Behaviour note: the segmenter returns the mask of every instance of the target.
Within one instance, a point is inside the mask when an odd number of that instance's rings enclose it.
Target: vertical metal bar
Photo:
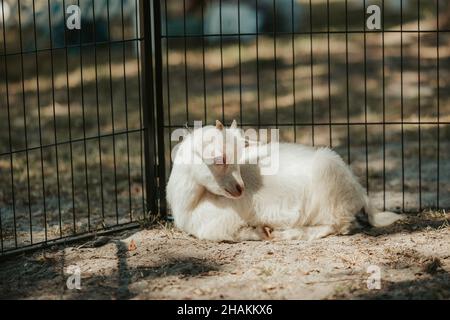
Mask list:
[[[0,208],[0,253],[3,253],[4,249],[3,240],[3,228],[2,217],[3,211],[1,207]],[[2,1],[2,16],[3,14],[3,0]],[[3,42],[6,42],[6,40],[7,39],[3,38]],[[6,52],[4,52],[5,56],[5,61],[6,59]],[[4,21],[4,18],[2,17],[3,18],[2,21]],[[0,100],[0,101],[4,101],[2,100]]]
[[[5,17],[4,0],[2,0],[2,17],[3,39],[3,50],[5,54],[4,66],[5,72],[5,78],[6,100],[7,111],[8,127],[8,139],[10,160],[11,188],[12,205],[13,213],[13,220],[14,238],[15,248],[18,248],[17,230],[16,203],[15,199],[14,176],[13,153],[12,140],[11,119],[11,115],[9,93],[9,82],[8,80],[9,76],[7,58],[6,34]]]
[[[418,31],[417,35],[418,37],[418,54],[417,58],[418,68],[418,80],[417,84],[418,88],[418,144],[419,152],[418,156],[419,166],[419,211],[422,211],[422,170],[421,139],[421,63],[420,59],[421,43],[420,20],[420,0],[417,0],[417,9],[418,19],[417,17]]]
[[[114,192],[116,212],[116,223],[119,224],[119,213],[118,198],[117,175],[116,145],[115,123],[114,104],[113,88],[112,73],[112,48],[111,50],[112,42],[111,28],[110,9],[109,0],[107,2],[107,13],[108,35],[108,51],[109,73],[110,99],[110,104],[112,127],[113,152],[113,157],[114,179],[114,188],[115,192]]]
[[[142,87],[143,99],[144,133],[145,161],[145,174],[147,211],[154,215],[157,213],[156,191],[155,156],[155,130],[154,126],[155,118],[155,103],[153,75],[152,46],[152,30],[151,26],[153,22],[152,19],[151,8],[152,2],[145,0],[140,0],[141,12],[141,31],[144,39],[141,44],[142,64]]]
[[[22,98],[24,117],[23,116],[24,124],[25,145],[26,165],[27,183],[28,207],[29,219],[30,241],[32,245],[33,243],[32,221],[31,204],[31,199],[30,176],[29,164],[28,141],[27,119],[26,106],[26,100],[25,93],[26,95],[25,84],[25,77],[24,75],[25,71],[24,66],[24,61],[23,40],[22,35],[23,31],[22,27],[21,10],[21,1],[19,0],[18,3],[19,32],[20,49],[21,65],[21,71],[22,93]]]
[[[366,173],[366,190],[369,194],[369,176],[368,145],[368,113],[367,106],[368,102],[367,85],[367,32],[365,24],[364,27],[364,82],[364,125],[365,147],[365,151]],[[363,0],[363,7],[366,8],[366,0]],[[365,18],[365,9],[364,12],[364,20]]]
[[[51,71],[52,100],[54,129],[55,151],[56,166],[57,186],[58,208],[59,227],[60,231],[60,237],[62,237],[62,220],[61,207],[60,186],[59,167],[59,163],[57,131],[56,115],[55,102],[55,94],[54,71],[54,66],[53,41],[52,30],[51,9],[50,0],[48,0],[47,3],[48,7],[49,23],[50,49]]]
[[[93,27],[94,31],[94,48],[95,78],[96,100],[97,124],[98,145],[99,157],[100,184],[101,202],[101,208],[102,222],[104,225],[105,221],[104,198],[103,175],[102,148],[101,135],[100,114],[99,99],[98,76],[98,69],[97,46],[97,34],[96,21],[95,4],[95,0],[92,0]]]
[[[403,79],[404,70],[403,51],[403,0],[400,0],[400,76],[401,86],[400,90],[401,90],[400,94],[401,98],[401,152],[402,174],[402,211],[405,211],[405,169],[404,148],[405,144],[404,143],[404,101],[403,94],[404,96]]]
[[[65,55],[65,63],[66,81],[67,93],[68,115],[68,121],[69,139],[70,143],[69,144],[71,175],[71,180],[72,202],[72,207],[73,233],[75,234],[77,233],[76,218],[75,195],[74,171],[73,158],[72,128],[71,113],[70,89],[69,72],[69,67],[68,62],[69,58],[68,53],[68,42],[67,30],[66,27],[64,33]],[[65,0],[63,0],[63,8],[67,7],[65,6]],[[63,17],[65,21],[65,12],[63,9]]]
[[[124,4],[122,0],[121,5],[121,13],[122,35],[122,51],[123,61],[122,59],[124,76],[123,80],[124,84],[124,91],[125,113],[126,140],[127,150],[127,162],[128,188],[129,198],[128,200],[130,221],[133,221],[132,203],[131,182],[131,178],[130,155],[130,146],[129,131],[128,114],[129,110],[128,109],[128,97],[127,82],[126,67],[125,32],[125,28],[124,23],[125,25],[124,14]]]
[[[315,132],[314,105],[314,68],[313,63],[314,65],[313,54],[313,32],[312,11],[312,0],[309,0],[309,16],[310,28],[309,32],[310,38],[310,75],[311,97],[311,134],[312,144],[314,147],[315,143]]]
[[[45,177],[44,167],[43,144],[42,135],[41,112],[40,86],[39,77],[39,65],[37,39],[37,34],[35,0],[33,0],[32,4],[33,8],[33,31],[34,39],[36,50],[35,54],[36,76],[37,103],[38,122],[39,130],[39,137],[41,165],[41,170],[42,192],[43,207],[44,219],[44,234],[45,232],[44,238],[46,243],[48,237],[47,222],[46,198]]]
[[[383,28],[381,36],[382,36],[382,100],[383,98],[382,105],[383,109],[382,113],[383,121],[383,131],[382,135],[383,141],[383,211],[387,210],[386,209],[386,123],[386,103],[385,80],[385,31],[384,27],[385,19],[385,11],[384,7],[385,1],[383,0],[382,3],[382,18]]]
[[[274,90],[275,96],[275,121],[276,127],[278,130],[278,84],[277,80],[278,80],[277,59],[277,14],[275,0],[273,0],[273,39],[274,45],[273,43],[274,57],[274,86],[275,92]]]
[[[184,73],[185,87],[186,117],[186,121],[187,121],[186,125],[189,125],[189,102],[188,81],[188,69],[187,64],[188,66],[187,55],[187,42],[186,21],[186,0],[183,0],[183,29],[184,51]],[[155,0],[158,1],[160,0]]]
[[[328,95],[329,127],[329,144],[331,148],[333,146],[332,131],[332,118],[331,97],[331,60],[330,39],[330,4],[329,0],[327,0],[327,51],[328,69],[327,73],[328,79]]]
[[[225,121],[225,107],[224,86],[224,77],[223,50],[223,39],[222,12],[222,0],[219,0],[219,11],[220,15],[219,19],[220,27],[220,60],[221,66],[220,70],[221,78],[221,84],[222,104],[222,123],[226,122]]]
[[[206,80],[206,69],[205,48],[205,15],[204,11],[205,4],[203,0],[201,4],[202,28],[202,61],[203,83],[203,89],[204,111],[204,123],[206,126],[207,122],[207,101]],[[167,15],[166,17],[166,29],[167,27]],[[167,0],[166,1],[166,9],[167,7]],[[166,42],[168,43],[168,36]],[[167,28],[166,30],[166,36],[167,34]],[[167,8],[166,10],[166,15],[167,13]],[[240,28],[240,26],[237,27]]]
[[[241,48],[242,44],[241,33],[241,1],[239,0],[238,1],[238,53],[239,75],[239,117],[240,121],[239,122],[241,126],[243,122],[243,110],[242,89],[242,52]]]
[[[88,231],[92,230],[91,229],[91,215],[90,202],[89,185],[88,164],[87,153],[86,128],[85,102],[84,97],[84,84],[83,61],[83,56],[82,35],[80,31],[79,36],[79,42],[80,50],[79,48],[80,70],[81,97],[82,114],[83,130],[84,161],[85,163],[84,170],[85,168],[85,183],[87,200],[88,220]],[[76,1],[80,6],[80,0]],[[59,193],[58,196],[59,198]]]
[[[145,174],[144,163],[143,138],[144,140],[143,131],[143,123],[142,108],[143,108],[141,84],[141,62],[140,58],[141,52],[140,48],[141,46],[141,36],[140,32],[139,23],[140,16],[139,14],[140,10],[139,0],[135,0],[135,38],[140,38],[135,42],[136,48],[137,56],[137,70],[138,74],[137,79],[138,84],[139,116],[139,137],[140,145],[139,149],[140,155],[140,163],[141,185],[141,194],[143,217],[147,218],[145,199],[145,189],[144,176]]]
[[[168,125],[170,129],[172,124],[171,117],[171,100],[170,79],[170,75],[169,52],[170,48],[169,44],[170,36],[169,38],[168,23],[168,19],[167,0],[165,0],[165,9],[164,7],[165,13],[165,23],[166,45],[166,79],[167,101],[167,109]],[[172,159],[172,142],[170,138],[169,139],[170,159]],[[204,77],[204,88],[205,106],[206,104],[206,87],[205,83],[206,81]],[[172,169],[172,161],[170,161],[170,169]],[[205,120],[206,118],[206,112],[205,114]],[[205,122],[206,124],[206,119]]]
[[[292,75],[293,97],[293,113],[294,135],[294,141],[296,144],[297,140],[297,130],[296,119],[297,115],[296,104],[296,75],[295,68],[296,70],[295,48],[295,25],[294,21],[295,17],[294,10],[294,0],[291,0],[291,31],[292,53]]]
[[[257,110],[258,128],[259,130],[261,123],[261,119],[260,90],[260,78],[259,57],[259,40],[260,36],[259,27],[259,5],[258,0],[256,0],[256,11],[255,9],[256,15],[256,61],[257,91]]]
[[[154,22],[154,42],[155,64],[155,87],[156,119],[156,132],[158,152],[158,175],[159,213],[163,216],[167,215],[166,204],[166,182],[165,159],[164,130],[164,116],[163,112],[164,108],[163,101],[163,92],[162,83],[163,85],[162,69],[163,65],[162,58],[162,34],[161,30],[162,26],[161,19],[161,15],[160,0],[153,0],[154,8],[153,6]]]
[[[436,196],[437,208],[440,209],[440,31],[439,14],[440,16],[439,7],[439,0],[438,0],[436,6],[437,28],[436,37],[437,37],[436,41],[437,45],[436,51],[437,63],[436,61],[437,67],[437,125],[437,170],[436,174],[437,174],[436,184],[437,182]]]
[[[347,162],[350,166],[351,160],[351,151],[350,130],[350,86],[349,79],[350,81],[349,72],[349,41],[348,37],[349,33],[348,7],[348,0],[345,0],[345,49],[346,57],[345,55],[346,67],[346,105],[347,127]]]

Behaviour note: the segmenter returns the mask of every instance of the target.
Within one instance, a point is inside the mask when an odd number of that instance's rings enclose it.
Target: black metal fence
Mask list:
[[[152,19],[151,3],[147,1],[129,0],[49,0],[45,1],[25,0],[1,0],[0,75],[0,121],[3,125],[0,141],[0,252],[4,253],[81,235],[129,226],[156,213],[157,183],[155,172],[155,111],[153,102]],[[81,29],[65,27],[67,20],[75,12],[66,10],[71,4],[80,7]]]
[[[332,146],[346,159],[367,189],[370,196],[379,207],[399,211],[417,212],[427,208],[450,208],[450,162],[445,150],[450,143],[449,116],[450,112],[449,89],[450,7],[447,1],[401,0],[370,1],[356,0],[297,0],[175,1],[161,1],[163,20],[161,39],[163,44],[164,122],[167,155],[172,146],[168,136],[172,129],[199,120],[211,124],[218,118],[229,124],[235,118],[244,128],[253,127],[279,128],[282,141]],[[372,18],[379,8],[379,30]],[[165,166],[170,169],[169,155]]]
[[[234,118],[245,128],[279,127],[282,141],[331,146],[348,161],[378,206],[399,211],[417,211],[427,208],[450,208],[450,160],[446,150],[450,143],[450,10],[447,1],[403,0],[368,1],[358,0],[154,0],[0,0],[0,122],[5,125],[0,137],[0,236],[1,254],[86,234],[131,226],[159,212],[165,214],[164,185],[171,166],[172,130],[200,120],[207,125],[219,119],[229,124]],[[81,30],[68,30],[66,7],[77,4],[81,10]],[[369,30],[367,20],[377,12],[367,12],[369,4],[380,7],[380,29]]]

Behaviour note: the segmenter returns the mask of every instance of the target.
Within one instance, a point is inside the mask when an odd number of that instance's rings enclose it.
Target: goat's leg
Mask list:
[[[236,241],[249,241],[270,240],[271,238],[271,231],[266,227],[258,227],[244,226],[246,227],[242,227],[238,230],[236,232],[233,237]]]
[[[271,234],[273,240],[305,240],[310,241],[316,239],[322,238],[335,233],[335,228],[329,225],[323,225],[321,226],[308,226],[295,228],[291,229],[281,230],[274,230]]]

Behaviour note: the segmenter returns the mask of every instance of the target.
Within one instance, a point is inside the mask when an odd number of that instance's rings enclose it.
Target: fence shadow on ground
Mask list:
[[[373,290],[356,296],[356,299],[398,299],[402,300],[409,299],[431,300],[442,299],[448,299],[450,290],[450,273],[445,271],[441,271],[432,275],[425,275],[423,279],[419,279],[397,282],[382,282],[382,288],[379,290]]]

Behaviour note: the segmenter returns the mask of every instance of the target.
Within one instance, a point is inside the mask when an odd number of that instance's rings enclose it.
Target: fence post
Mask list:
[[[159,0],[140,0],[141,36],[142,77],[143,109],[144,143],[146,198],[147,211],[154,215],[158,213],[165,214],[165,179],[164,144],[162,90],[162,74],[160,20]],[[155,69],[153,66],[153,59],[155,59]],[[158,207],[158,193],[160,202]],[[155,161],[158,157],[158,163]]]
[[[161,10],[160,8],[161,0],[152,0],[153,4],[154,28],[154,37],[155,69],[155,87],[156,111],[156,117],[158,160],[158,170],[159,204],[159,210],[161,215],[166,215],[166,193],[165,195],[166,185],[165,159],[164,128],[164,116],[163,112],[164,108],[163,95],[163,80],[162,76],[163,72],[162,68],[163,64],[162,59],[162,34],[161,30],[162,26],[161,19]]]

